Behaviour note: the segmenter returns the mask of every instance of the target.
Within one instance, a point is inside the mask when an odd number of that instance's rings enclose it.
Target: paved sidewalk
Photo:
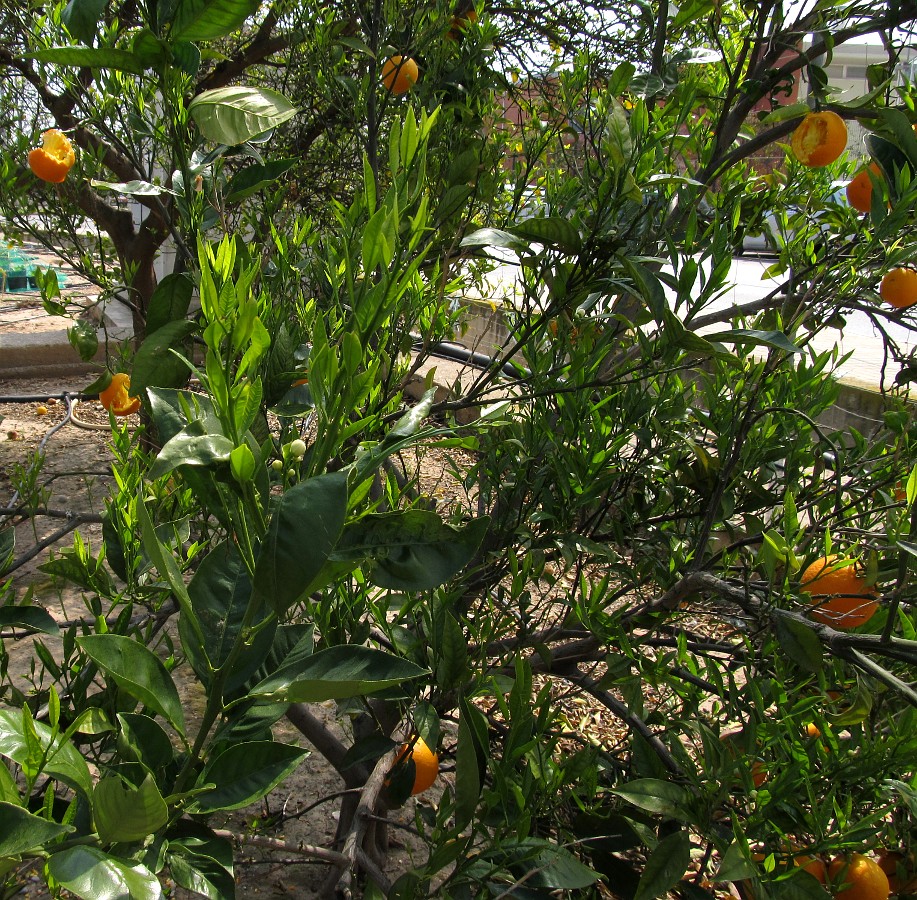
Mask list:
[[[851,357],[837,368],[840,380],[865,389],[879,390],[883,376],[882,370],[885,357],[882,337],[865,313],[853,312],[845,317],[846,323],[842,331],[838,329],[826,329],[812,341],[817,350],[824,350],[836,345],[843,354],[851,351]],[[750,302],[766,295],[773,288],[773,282],[762,280],[762,276],[772,260],[734,259],[730,275],[736,286],[727,296],[730,302],[738,304]],[[917,333],[896,324],[890,324],[889,331],[904,352],[917,347]],[[891,366],[885,374],[885,384],[889,387],[898,367]]]

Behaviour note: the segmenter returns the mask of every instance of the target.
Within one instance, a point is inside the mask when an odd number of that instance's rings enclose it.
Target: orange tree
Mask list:
[[[208,897],[233,897],[233,844],[218,819],[281,790],[311,745],[338,771],[345,786],[334,844],[302,850],[329,865],[325,894],[404,897],[545,896],[599,892],[598,880],[641,900],[669,892],[708,896],[731,883],[753,897],[826,893],[802,857],[862,855],[887,845],[908,858],[914,830],[914,628],[910,576],[917,481],[912,410],[899,395],[915,372],[901,335],[914,314],[879,302],[881,276],[914,260],[915,114],[908,82],[898,79],[896,33],[917,14],[913,4],[850,4],[790,12],[770,4],[595,9],[579,23],[577,7],[460,10],[447,5],[316,10],[199,0],[109,10],[75,0],[18,23],[21,44],[0,56],[79,149],[62,188],[23,183],[30,134],[10,140],[0,200],[25,229],[42,220],[72,239],[76,262],[128,290],[138,342],[119,362],[145,411],[143,441],[113,421],[114,485],[95,554],[81,536],[42,567],[82,590],[89,617],[62,623],[17,591],[14,533],[27,507],[4,510],[4,643],[30,634],[35,658],[24,674],[5,656],[0,735],[0,863],[13,890],[20,868],[39,865],[50,886],[81,896],[161,897],[163,876]],[[789,156],[765,176],[752,166],[755,152],[784,144],[812,105],[863,122],[885,194],[864,214],[833,198],[832,178],[860,168],[845,158],[816,169]],[[886,411],[868,430],[835,429],[822,416],[838,403],[837,352],[815,348],[856,313],[885,337]],[[439,804],[417,802],[414,829],[430,850],[406,872],[386,870],[379,821],[413,792],[416,774],[401,748],[418,738],[445,763]],[[801,571],[819,557],[854,559],[880,609],[856,630],[818,621]],[[412,375],[444,352],[475,287],[504,329],[456,382],[405,400]],[[876,31],[885,36],[889,61],[871,67],[868,95],[839,101],[823,68],[833,46]],[[746,304],[726,301],[732,257],[756,228],[773,241],[773,291]],[[380,80],[383,60],[408,53],[418,63],[418,81],[398,98]],[[81,210],[109,233],[93,260],[72,224]],[[169,236],[181,265],[157,284],[152,256]],[[813,92],[804,104],[770,103],[805,71]],[[316,182],[295,178],[296,154],[321,146]],[[453,481],[447,504],[423,477],[433,460]],[[346,736],[324,724],[311,705],[335,700]],[[181,703],[178,684],[193,681],[204,701],[194,714]],[[136,199],[141,223],[104,196]],[[583,710],[618,727],[591,734]],[[304,740],[280,739],[284,717]],[[445,37],[464,12],[461,41]]]

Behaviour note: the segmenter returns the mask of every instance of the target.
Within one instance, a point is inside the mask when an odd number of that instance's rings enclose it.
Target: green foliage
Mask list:
[[[797,77],[807,61],[773,55],[805,32],[829,43],[854,11],[845,3],[807,15],[732,4],[595,9],[590,24],[567,4],[470,18],[441,3],[369,10],[262,7],[245,0],[145,4],[118,20],[95,0],[71,0],[14,27],[13,74],[77,142],[79,161],[57,193],[23,178],[27,134],[14,137],[0,173],[0,206],[26,232],[39,220],[83,272],[133,304],[136,345],[106,367],[127,370],[145,413],[140,431],[113,430],[114,485],[94,552],[79,534],[41,570],[81,590],[88,615],[63,625],[27,598],[0,607],[4,642],[36,634],[28,673],[16,672],[5,647],[0,658],[0,756],[0,870],[42,861],[49,886],[83,897],[161,897],[160,876],[209,898],[234,897],[233,845],[215,830],[219,815],[264,801],[298,771],[307,751],[275,726],[284,716],[336,769],[364,806],[343,804],[338,849],[324,853],[346,893],[360,867],[385,897],[592,896],[600,879],[638,900],[749,879],[762,897],[820,892],[793,863],[794,843],[815,854],[914,841],[913,555],[917,480],[912,407],[894,395],[870,434],[834,430],[821,419],[838,401],[837,354],[815,343],[856,310],[885,332],[888,365],[906,386],[916,367],[887,326],[913,326],[913,313],[885,311],[874,292],[880,273],[917,252],[913,92],[874,69],[868,96],[838,103],[817,60],[828,47],[806,50],[816,99],[864,122],[886,191],[863,219],[829,196],[847,161],[823,174],[786,161],[768,175],[754,168],[751,152],[784,140],[803,107],[771,111],[778,78]],[[447,762],[439,804],[417,801],[415,827],[430,852],[388,885],[363,819],[408,799],[417,763],[392,768],[396,749],[417,734]],[[834,551],[861,558],[884,599],[880,613],[856,633],[812,622],[797,575],[805,561]],[[774,238],[773,292],[761,302],[725,304],[733,253],[759,228]],[[425,372],[461,329],[470,303],[491,310],[499,331],[451,384]],[[395,51],[418,57],[422,79],[401,99],[379,86],[378,65]],[[13,472],[19,514],[48,507],[40,454]],[[330,700],[346,727],[343,741],[307,708]],[[96,330],[78,323],[70,339],[87,361],[99,350]],[[153,260],[171,238],[179,265],[156,282]],[[911,12],[874,3],[858,31]],[[75,224],[85,214],[110,235],[92,248]],[[14,566],[14,530],[0,530],[0,569]],[[49,311],[63,310],[58,283],[39,276]],[[201,708],[186,708],[178,684],[193,680]],[[138,204],[138,228],[111,198]]]

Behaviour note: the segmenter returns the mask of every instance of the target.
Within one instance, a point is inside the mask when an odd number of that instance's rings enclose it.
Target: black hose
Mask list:
[[[42,402],[49,399],[66,400],[79,400],[77,401],[97,399],[99,395],[95,393],[86,394],[86,393],[64,391],[60,393],[47,393],[31,395],[0,396],[0,403],[25,403]]]
[[[440,341],[425,345],[422,340],[415,338],[413,342],[414,349],[425,350],[432,356],[447,359],[458,362],[466,362],[480,369],[488,369],[493,365],[494,357],[468,348],[458,343],[446,341]],[[501,374],[513,378],[530,374],[526,368],[506,362],[501,369]]]

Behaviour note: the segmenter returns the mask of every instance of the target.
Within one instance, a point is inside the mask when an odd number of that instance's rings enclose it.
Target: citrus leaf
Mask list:
[[[159,283],[150,299],[146,316],[146,334],[153,335],[167,324],[184,319],[188,311],[194,290],[194,285],[189,277],[180,273],[173,273],[166,276]]]
[[[559,217],[535,217],[513,225],[508,231],[512,234],[522,238],[526,241],[555,246],[571,254],[579,252],[582,242],[578,230],[566,219]]]
[[[69,0],[61,15],[61,20],[71,35],[87,45],[91,45],[97,36],[99,23],[107,5],[106,0]]]
[[[161,715],[180,733],[184,733],[185,726],[183,708],[176,688],[168,671],[156,655],[145,646],[125,636],[114,634],[95,634],[76,638],[80,648],[122,689]]]
[[[283,494],[272,513],[268,530],[257,557],[254,578],[254,592],[260,603],[273,609],[280,615],[305,594],[327,560],[341,532],[345,519],[348,493],[346,472],[336,472],[309,479],[294,486]]]
[[[59,780],[88,797],[92,793],[93,781],[87,764],[84,758],[70,742],[63,742],[54,745],[53,749],[48,752],[41,771]],[[31,749],[29,743],[23,732],[23,716],[17,711],[0,709],[0,755],[22,765],[29,761]],[[32,727],[40,743],[42,754],[54,744],[54,736],[50,728],[42,722],[32,722]]]
[[[820,671],[824,663],[822,644],[812,628],[794,619],[780,617],[775,620],[775,633],[782,650],[803,669],[810,672]]]
[[[168,822],[169,816],[168,808],[152,777],[148,775],[137,789],[127,785],[117,776],[108,776],[99,781],[92,794],[92,812],[97,831],[103,843],[134,842],[156,832]]]
[[[747,858],[745,849],[740,842],[734,841],[727,849],[722,858],[716,876],[716,881],[729,881],[734,882],[754,877],[757,873],[754,864]]]
[[[252,689],[249,695],[293,702],[321,702],[332,699],[344,699],[368,694],[427,675],[427,671],[409,661],[372,648],[355,645],[342,645],[328,648],[295,661],[292,665],[283,666]]]
[[[688,833],[683,830],[679,830],[660,841],[647,861],[642,874],[633,900],[648,900],[665,895],[684,875],[690,863],[690,851],[691,845]]]
[[[44,847],[48,843],[75,829],[69,825],[61,825],[32,814],[15,803],[0,802],[0,857],[14,856]]]
[[[59,634],[59,627],[57,623],[49,613],[41,607],[35,606],[8,606],[0,608],[0,628],[13,626],[24,629],[30,632],[40,632],[55,636]]]
[[[188,112],[206,138],[214,142],[232,146],[244,143],[293,117],[298,110],[283,95],[270,89],[244,86],[231,86],[202,92],[189,103]]]
[[[131,374],[131,396],[143,396],[146,389],[150,387],[165,388],[175,388],[181,386],[187,380],[189,372],[188,366],[181,358],[170,352],[171,348],[180,346],[198,327],[194,322],[183,319],[168,322],[154,332],[149,333],[136,353]]]
[[[93,847],[76,846],[51,855],[46,864],[48,871],[58,884],[84,900],[161,900],[163,895],[159,880],[145,866],[120,860]]]
[[[137,59],[131,51],[114,49],[99,49],[88,47],[66,47],[51,47],[28,55],[39,61],[67,66],[117,70],[141,76],[145,70],[141,61]]]
[[[676,784],[652,778],[643,778],[630,781],[623,787],[611,791],[633,805],[652,813],[664,815],[686,822],[691,822],[693,817],[690,811],[691,798],[687,791]]]
[[[246,167],[232,177],[226,187],[226,194],[225,198],[227,202],[236,202],[253,194],[262,188],[270,184],[299,162],[298,158],[284,158]]]
[[[156,185],[142,180],[133,180],[129,182],[107,182],[93,179],[89,183],[94,187],[109,190],[128,195],[141,196],[160,196],[164,194],[174,194],[174,192],[160,185]]]
[[[705,333],[704,336],[707,340],[749,346],[765,346],[791,353],[802,353],[801,349],[794,344],[785,334],[779,331],[767,331],[751,329],[732,329],[727,331],[712,333]]]
[[[254,14],[259,6],[259,0],[183,0],[177,6],[171,29],[170,37],[173,43],[214,40],[227,35],[241,27],[247,18]]]
[[[215,784],[213,788],[197,795],[189,811],[203,813],[241,808],[259,800],[294,771],[308,752],[303,748],[271,741],[254,741],[232,745],[222,752],[205,767],[198,780],[198,785]]]

